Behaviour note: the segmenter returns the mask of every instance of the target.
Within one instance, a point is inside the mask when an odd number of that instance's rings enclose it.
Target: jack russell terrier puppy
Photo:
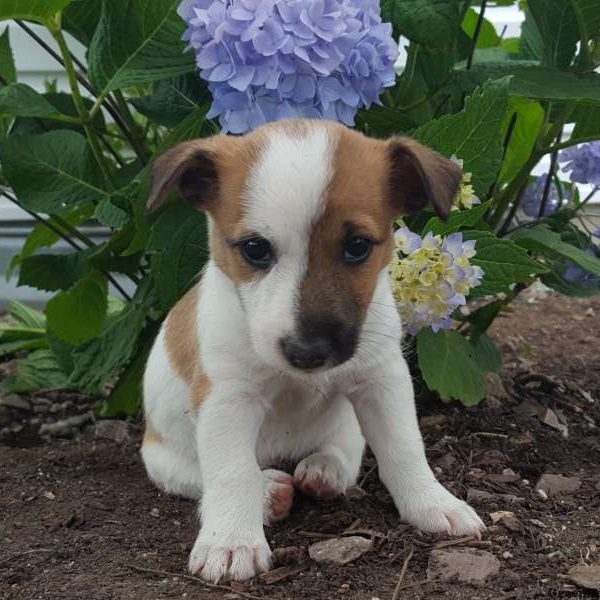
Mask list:
[[[409,138],[375,140],[331,122],[298,120],[269,124],[241,138],[223,135],[182,143],[159,157],[154,168],[148,208],[158,208],[174,186],[188,203],[208,214],[211,256],[201,279],[170,312],[149,355],[144,381],[146,427],[141,454],[149,476],[164,492],[200,499],[201,529],[189,557],[189,570],[214,583],[222,579],[243,580],[269,569],[271,552],[262,527],[285,517],[291,508],[294,489],[318,499],[333,499],[356,482],[366,440],[376,456],[381,479],[390,491],[402,519],[424,531],[476,536],[485,526],[472,508],[446,490],[436,479],[427,462],[417,420],[411,376],[401,350],[402,329],[386,271],[394,248],[392,221],[398,215],[412,213],[431,203],[441,217],[447,217],[462,177],[457,165]],[[284,461],[295,461],[293,475],[271,468]]]

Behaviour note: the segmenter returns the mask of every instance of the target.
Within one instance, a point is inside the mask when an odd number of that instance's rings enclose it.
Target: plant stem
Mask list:
[[[90,122],[90,116],[81,95],[73,62],[63,34],[60,28],[55,29],[57,30],[51,31],[60,49],[69,82],[73,100],[75,106],[83,124],[90,146],[106,182],[110,185],[111,180],[110,175],[110,169],[107,163],[98,138]]]
[[[116,90],[114,94],[118,108],[124,119],[132,135],[131,143],[136,153],[140,158],[144,164],[151,158],[151,153],[146,144],[146,137],[143,131],[142,131],[131,113],[123,95],[120,90]]]
[[[121,116],[113,104],[107,94],[105,94],[90,112],[90,120],[102,106],[104,107],[131,145],[134,146],[132,135],[128,130]],[[14,21],[66,70],[65,60],[55,51],[39,36],[29,27],[19,20]],[[72,55],[69,53],[72,59],[81,69],[83,73],[76,73],[77,81],[91,94],[95,97],[99,97],[98,93],[87,80],[84,75],[86,72],[85,66]],[[140,161],[144,159],[138,154]]]
[[[558,154],[555,150],[551,155],[551,159],[549,171],[547,175],[544,187],[541,201],[538,214],[538,218],[543,218],[547,205],[551,188],[552,182],[553,177],[555,173]]]
[[[472,47],[467,60],[466,66],[466,70],[470,70],[472,65],[473,59],[477,44],[480,33],[483,25],[484,17],[485,9],[486,11],[487,0],[482,0],[478,17],[472,41]]]
[[[35,220],[57,235],[61,239],[77,251],[83,251],[82,247],[75,243],[75,241],[48,220],[33,211],[31,211],[18,201],[16,197],[2,189],[1,194],[23,211],[30,215]],[[131,297],[111,274],[103,270],[99,270],[122,296],[127,301],[131,301]],[[59,217],[53,216],[54,220],[62,227],[68,228],[70,230],[74,229]],[[86,238],[76,230],[74,230],[80,237]],[[95,245],[90,239],[91,246]]]
[[[506,234],[509,227],[514,218],[522,200],[524,194],[527,187],[527,181],[521,187],[515,199],[503,224],[498,232],[498,236],[502,237]]]
[[[582,200],[578,206],[573,209],[573,213],[577,212],[587,204],[600,189],[600,186],[594,186],[590,193]]]
[[[34,220],[43,225],[54,233],[60,238],[73,248],[77,250],[82,250],[82,248],[78,245],[67,235],[52,224],[49,220],[45,219],[37,213],[28,209],[14,196],[5,190],[1,190],[1,194],[23,211],[30,215]]]

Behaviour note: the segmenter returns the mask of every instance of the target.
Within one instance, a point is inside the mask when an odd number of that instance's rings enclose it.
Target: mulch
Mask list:
[[[138,454],[141,426],[134,420],[127,425],[123,442],[101,437],[87,417],[63,439],[38,434],[41,427],[90,411],[90,400],[75,394],[38,395],[22,407],[0,407],[0,599],[73,599],[266,598],[274,600],[464,598],[471,599],[598,598],[598,591],[584,589],[569,579],[568,570],[579,564],[600,564],[600,299],[568,299],[552,294],[521,299],[515,311],[500,318],[491,331],[504,350],[502,377],[491,379],[489,396],[479,407],[465,408],[456,404],[431,403],[419,407],[428,456],[441,481],[456,494],[471,501],[489,527],[481,540],[425,535],[402,523],[378,477],[374,458],[367,453],[359,480],[361,489],[339,501],[323,505],[298,496],[289,519],[267,530],[267,538],[280,557],[277,571],[245,584],[209,586],[185,573],[186,560],[197,531],[194,503],[163,495],[148,482]],[[499,562],[499,571],[478,583],[463,582],[456,576],[445,579],[431,569],[432,553],[467,549],[476,555],[491,553]],[[307,558],[307,549],[313,543],[350,534],[372,539],[372,549],[345,566],[319,564]],[[535,490],[539,479],[547,473],[569,477],[569,490],[556,494]],[[12,367],[6,363],[0,365],[0,376]]]

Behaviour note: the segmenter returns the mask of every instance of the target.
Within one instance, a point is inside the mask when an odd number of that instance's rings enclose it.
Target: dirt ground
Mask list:
[[[13,408],[0,447],[0,599],[133,599],[192,598],[198,600],[248,598],[315,600],[344,598],[391,600],[404,570],[395,598],[460,599],[598,598],[599,593],[576,586],[565,574],[576,564],[600,564],[600,298],[580,300],[549,295],[532,301],[521,300],[515,312],[497,321],[492,332],[504,350],[503,386],[496,383],[489,398],[477,408],[438,404],[419,407],[429,458],[443,483],[462,498],[469,497],[488,527],[481,541],[468,538],[456,540],[420,534],[400,521],[387,493],[379,482],[373,458],[366,455],[360,482],[365,494],[324,505],[298,497],[289,519],[266,531],[273,548],[299,547],[285,577],[273,583],[257,578],[248,584],[212,588],[185,575],[186,558],[197,533],[194,503],[160,494],[147,480],[138,454],[139,424],[130,424],[130,440],[119,442],[98,437],[94,424],[83,425],[83,432],[71,439],[39,438],[39,423],[90,410],[84,398],[71,395],[50,398],[53,404],[33,400],[30,409]],[[470,548],[476,553],[489,552],[500,562],[500,571],[478,584],[427,577],[428,560],[440,547],[448,551]],[[345,533],[349,529],[374,540],[373,549],[343,567],[318,564],[302,557],[302,547]],[[542,474],[561,474],[570,478],[571,491],[546,498],[534,488]],[[489,513],[511,511],[494,524]]]

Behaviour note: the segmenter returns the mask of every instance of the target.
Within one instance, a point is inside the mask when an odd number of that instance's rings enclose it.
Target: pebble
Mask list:
[[[56,437],[69,437],[73,435],[75,431],[85,424],[94,420],[94,415],[92,411],[89,411],[83,414],[74,416],[60,420],[54,423],[42,424],[39,430],[39,435],[48,435]]]
[[[427,580],[449,580],[456,577],[460,581],[475,584],[481,584],[489,577],[498,573],[501,566],[500,562],[491,552],[468,548],[450,550],[438,549],[431,552],[427,568]]]
[[[158,508],[152,508],[150,511],[150,516],[157,518],[160,516],[160,512]]]
[[[536,484],[535,488],[538,494],[542,491],[546,493],[548,497],[552,497],[556,495],[572,493],[580,489],[581,483],[580,479],[573,477],[567,477],[557,474],[551,474],[547,473],[542,475]]]
[[[571,580],[579,586],[588,589],[600,591],[600,564],[585,565],[581,564],[573,567],[568,571],[568,575]]]
[[[24,411],[30,411],[32,407],[30,402],[26,399],[16,394],[10,394],[6,396],[0,396],[0,405],[6,406],[12,408]]]
[[[373,544],[372,541],[360,536],[349,536],[347,537],[330,539],[321,541],[311,545],[308,550],[310,558],[316,562],[341,566],[351,562],[355,560],[365,553],[372,549]]]
[[[95,436],[101,438],[112,440],[118,443],[122,443],[130,440],[129,426],[127,422],[114,419],[109,420],[102,420],[96,423],[95,428]]]
[[[306,551],[304,547],[292,546],[287,547],[275,548],[272,554],[273,565],[277,567],[285,565],[297,564],[306,558]]]

